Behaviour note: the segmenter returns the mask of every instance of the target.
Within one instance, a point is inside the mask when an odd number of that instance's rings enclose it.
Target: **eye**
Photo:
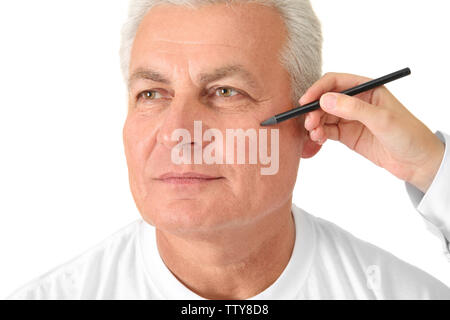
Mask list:
[[[161,94],[157,91],[151,90],[147,90],[138,94],[137,99],[139,100],[143,99],[144,101],[147,100],[155,100],[158,94],[161,96]]]
[[[216,91],[218,94],[218,96],[227,98],[230,97],[234,96],[239,93],[238,91],[232,88],[226,87],[219,87],[221,88],[217,88]],[[236,94],[232,94],[233,90],[235,93]]]

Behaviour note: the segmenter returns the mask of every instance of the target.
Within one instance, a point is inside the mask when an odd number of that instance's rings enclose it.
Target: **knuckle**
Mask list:
[[[378,119],[377,120],[378,124],[381,129],[386,129],[392,126],[393,122],[394,122],[395,116],[390,110],[384,109],[380,109],[377,117]]]
[[[337,74],[338,73],[332,72],[326,72],[323,76],[324,80],[325,79],[335,78]]]
[[[356,111],[356,112],[360,112],[363,108],[363,104],[362,103],[359,99],[355,98],[351,98],[349,103],[350,107]]]
[[[342,96],[339,96],[337,102],[337,106],[344,110],[354,112],[357,107],[356,104],[355,98],[348,96],[344,95],[340,95]]]
[[[350,97],[344,97],[343,102],[343,104],[345,108],[350,110],[355,113],[359,113],[363,111],[364,105],[364,103],[360,100],[358,98]]]
[[[324,76],[331,77],[336,75],[338,73],[334,72],[326,72],[324,75]]]

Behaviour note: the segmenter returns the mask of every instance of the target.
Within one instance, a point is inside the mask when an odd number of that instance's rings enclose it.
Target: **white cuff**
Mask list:
[[[429,188],[425,194],[415,187],[407,182],[405,182],[406,189],[411,200],[416,210],[421,214],[425,221],[427,227],[430,231],[441,239],[444,253],[450,262],[450,136],[438,130],[435,134],[445,145],[445,152],[440,167]]]

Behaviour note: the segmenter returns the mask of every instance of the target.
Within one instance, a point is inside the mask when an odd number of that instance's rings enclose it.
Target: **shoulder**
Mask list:
[[[308,217],[313,227],[316,240],[315,264],[325,265],[329,270],[320,275],[326,277],[332,275],[336,278],[345,279],[343,286],[351,287],[355,292],[370,291],[364,296],[381,299],[450,299],[450,289],[440,281],[416,267],[398,258],[392,254],[372,244],[360,239],[333,223],[309,214],[303,211]],[[336,279],[328,279],[333,282]]]
[[[98,286],[98,282],[112,272],[111,268],[122,260],[126,260],[126,255],[134,255],[134,243],[137,229],[141,222],[140,218],[117,231],[83,253],[29,282],[12,293],[7,299],[13,300],[32,299],[77,299],[81,297],[81,291],[86,289],[87,286]]]

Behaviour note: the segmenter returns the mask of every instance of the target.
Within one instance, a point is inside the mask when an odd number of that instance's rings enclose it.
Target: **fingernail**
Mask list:
[[[320,100],[320,104],[323,108],[331,110],[332,109],[336,107],[337,101],[337,95],[332,93],[328,93],[324,95],[323,95]]]
[[[307,116],[305,118],[305,124],[304,122],[305,126],[306,128],[308,126],[310,121],[310,118],[311,117]]]
[[[300,101],[298,101],[301,106],[302,104],[302,100],[304,96],[303,96],[298,100]]]

